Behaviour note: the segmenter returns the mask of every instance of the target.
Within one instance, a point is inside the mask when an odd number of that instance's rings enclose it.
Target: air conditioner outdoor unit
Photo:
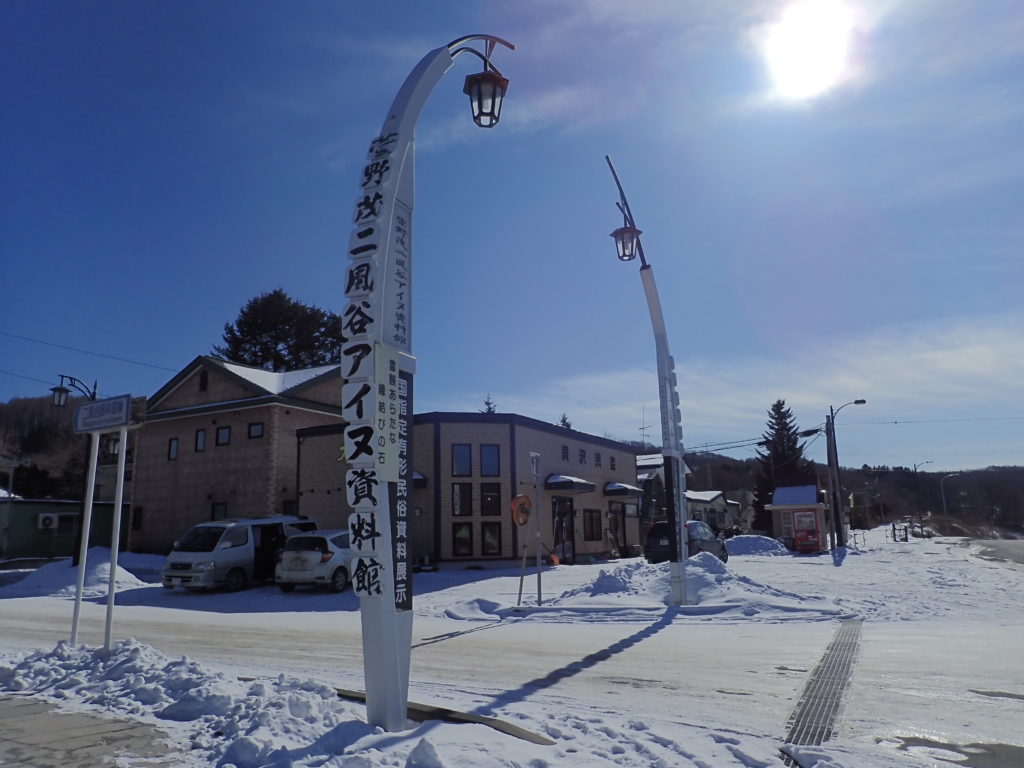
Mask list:
[[[57,513],[39,513],[37,517],[37,527],[41,530],[54,530],[58,527],[59,517]]]

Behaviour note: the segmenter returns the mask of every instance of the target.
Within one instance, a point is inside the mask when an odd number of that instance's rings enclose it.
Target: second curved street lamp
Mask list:
[[[670,355],[664,319],[651,265],[646,262],[640,238],[641,231],[637,228],[621,184],[609,156],[605,157],[621,198],[617,205],[623,217],[623,225],[610,234],[615,241],[618,258],[625,263],[640,258],[640,274],[647,302],[655,339],[662,432],[662,440],[668,525],[673,534],[670,547],[671,605],[685,605],[687,601],[685,563],[688,552],[686,525],[686,484],[683,460],[682,429],[674,361]]]

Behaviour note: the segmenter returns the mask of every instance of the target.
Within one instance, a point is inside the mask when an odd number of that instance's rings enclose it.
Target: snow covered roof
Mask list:
[[[642,470],[655,471],[662,469],[664,462],[663,454],[658,453],[652,454],[637,455],[636,459],[636,465],[638,472]],[[689,474],[692,472],[684,459],[683,464],[683,470],[684,474]]]
[[[638,455],[636,458],[636,465],[638,470],[642,468],[644,469],[659,468],[664,464],[664,457],[659,453],[657,454],[652,454]]]
[[[772,505],[789,505],[814,504],[818,503],[817,492],[817,488],[814,484],[804,486],[793,486],[776,488],[773,494],[772,501]]]
[[[686,490],[686,496],[687,500],[711,503],[723,495],[721,491],[696,491]]]
[[[292,371],[280,372],[273,372],[262,369],[226,361],[217,361],[223,368],[272,394],[279,395],[301,384],[338,368],[337,364],[328,365]]]
[[[22,497],[12,493],[4,488],[0,487],[0,498],[21,499]]]

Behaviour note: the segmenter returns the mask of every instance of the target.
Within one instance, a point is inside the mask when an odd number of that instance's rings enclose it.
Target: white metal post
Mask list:
[[[78,555],[79,559],[70,641],[71,646],[77,646],[79,622],[87,561],[87,554],[92,513],[100,433],[90,433],[90,442],[89,461],[87,473],[87,484],[81,524],[81,542]]]
[[[540,453],[530,451],[531,468],[534,476],[535,494],[535,546],[537,581],[537,606],[542,605],[542,557],[541,553],[542,543],[541,503],[540,490]]]
[[[104,649],[109,650],[111,646],[112,627],[115,598],[116,575],[119,552],[121,516],[127,447],[127,427],[121,427],[119,434],[119,445],[117,475],[112,524],[112,529],[110,553],[110,571],[108,583],[108,589],[105,630]]]

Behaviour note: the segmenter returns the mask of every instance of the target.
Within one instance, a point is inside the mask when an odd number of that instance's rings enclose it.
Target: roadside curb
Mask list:
[[[407,718],[419,722],[431,720],[441,720],[453,723],[466,723],[481,724],[500,732],[531,743],[543,746],[550,746],[556,744],[554,740],[497,718],[458,711],[442,707],[418,703],[409,701],[407,711]],[[366,694],[362,691],[332,687],[340,698],[366,704]],[[240,682],[254,682],[257,678],[251,677],[237,677]]]

